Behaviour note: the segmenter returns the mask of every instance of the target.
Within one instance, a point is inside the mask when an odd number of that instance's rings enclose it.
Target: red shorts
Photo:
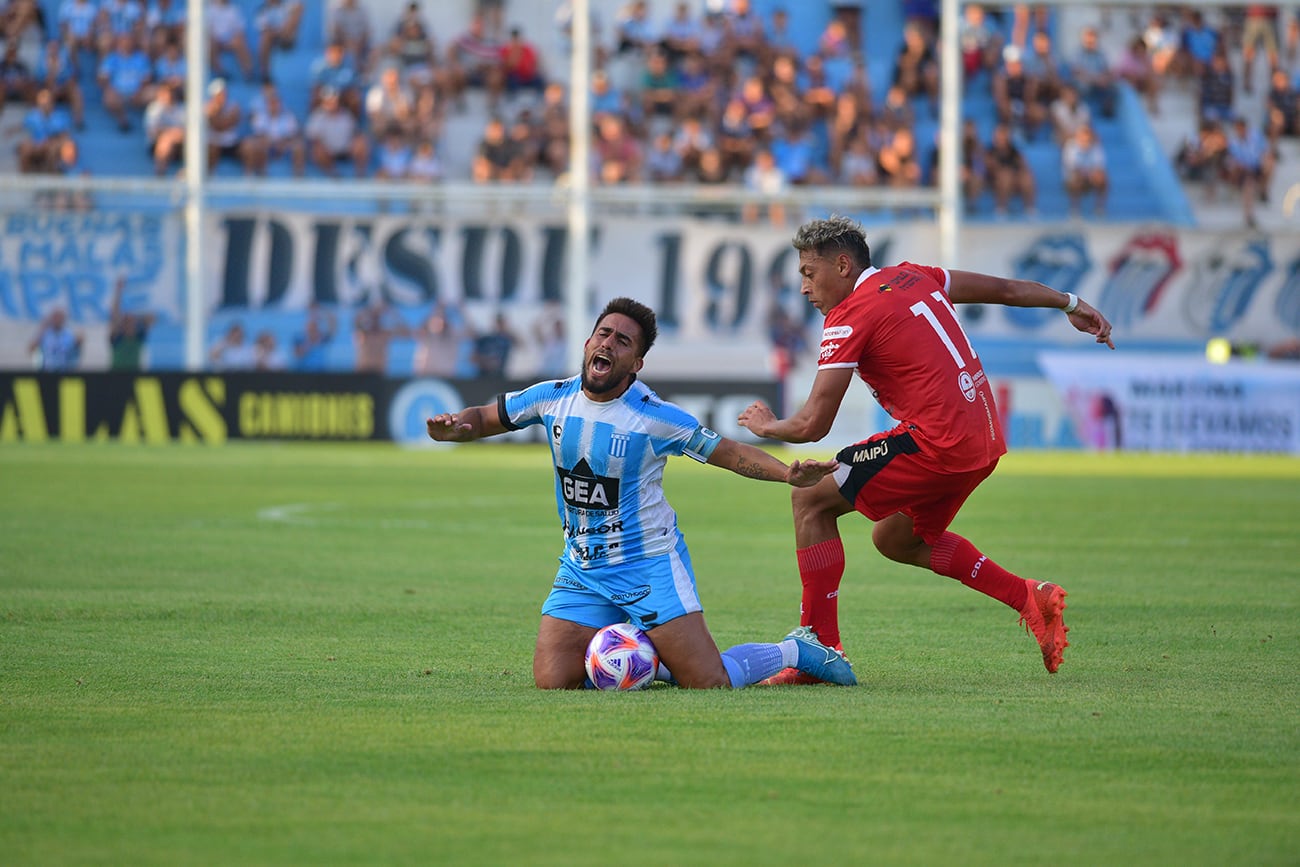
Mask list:
[[[919,456],[919,448],[910,433],[895,428],[843,449],[835,457],[842,464],[835,474],[841,494],[861,513],[875,522],[900,512],[912,518],[915,534],[932,546],[948,527],[967,498],[995,470],[997,460],[975,470],[953,472],[937,470]]]

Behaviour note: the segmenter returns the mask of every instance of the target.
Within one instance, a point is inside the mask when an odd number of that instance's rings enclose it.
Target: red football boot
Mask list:
[[[1062,661],[1064,649],[1069,646],[1067,635],[1069,629],[1063,622],[1063,612],[1066,607],[1064,600],[1067,594],[1062,587],[1050,582],[1025,579],[1028,592],[1026,603],[1021,610],[1021,623],[1033,634],[1040,646],[1045,667],[1049,673],[1056,673]]]

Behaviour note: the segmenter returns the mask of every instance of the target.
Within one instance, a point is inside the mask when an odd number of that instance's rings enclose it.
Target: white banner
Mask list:
[[[1084,230],[1047,227],[1028,231],[991,228],[971,229],[963,233],[962,268],[1039,280],[1057,289],[1074,292],[1088,299],[1112,321],[1117,344],[1157,349],[1164,343],[1203,346],[1210,337],[1224,337],[1234,342],[1270,345],[1300,335],[1300,233],[1271,236],[1248,233],[1222,233],[1154,228],[1096,228]],[[1035,336],[1061,334],[1061,319],[1054,311],[1001,308],[988,311],[970,330],[975,334]]]
[[[1300,454],[1300,365],[1281,362],[1243,361],[1215,364],[1194,357],[1048,352],[1040,355],[1040,365],[1060,394],[1084,445],[1089,448],[1158,451],[1274,452]]]
[[[526,217],[473,221],[411,216],[353,217],[258,213],[214,217],[210,234],[222,240],[211,259],[209,311],[245,307],[299,309],[312,302],[360,307],[381,298],[398,307],[419,307],[437,302],[458,306],[475,326],[486,327],[498,310],[521,332],[564,304],[567,234],[564,224]],[[797,257],[788,230],[681,220],[611,218],[600,220],[593,230],[588,297],[593,315],[607,300],[625,294],[651,305],[658,314],[661,336],[655,350],[655,370],[663,375],[761,376],[769,373],[767,322],[775,304],[805,324],[814,345],[822,317],[798,295]]]
[[[353,215],[210,210],[204,233],[209,271],[203,288],[209,315],[224,312],[296,313],[314,302],[351,309],[379,298],[413,311],[438,301],[459,305],[474,325],[484,328],[499,309],[521,331],[559,308],[565,296],[566,226],[558,218],[515,213],[477,220],[417,214]],[[1227,234],[1159,228],[1016,225],[963,228],[960,268],[1037,280],[1087,298],[1112,319],[1121,352],[1200,349],[1211,336],[1267,345],[1300,336],[1300,235]],[[796,254],[789,244],[795,228],[636,216],[604,216],[593,222],[589,295],[593,313],[605,300],[624,293],[650,304],[658,311],[663,332],[654,363],[664,375],[754,376],[770,372],[769,315],[778,306],[799,322],[814,346],[822,317],[800,296]],[[74,326],[103,326],[113,281],[120,272],[127,279],[127,306],[152,311],[179,328],[183,245],[177,217],[97,212],[64,215],[0,214],[0,366],[25,366],[25,339],[52,307],[63,306]],[[1088,344],[1056,311],[970,306],[961,309],[963,321],[992,376],[1038,376],[1036,353]],[[928,222],[866,226],[875,263],[936,262],[938,229]]]
[[[441,298],[474,306],[532,306],[563,298],[565,231],[563,224],[525,216],[479,221],[407,216],[358,217],[235,213],[214,217],[210,236],[219,239],[208,288],[212,306],[279,304],[293,309],[313,300],[357,305],[379,292],[396,304],[417,304]],[[1036,280],[1087,297],[1114,322],[1117,342],[1199,344],[1216,335],[1240,342],[1269,343],[1300,335],[1300,235],[1270,236],[1131,227],[992,226],[963,229],[960,268]],[[810,321],[819,318],[798,296],[797,256],[789,244],[794,229],[683,219],[602,217],[593,228],[590,294],[595,304],[622,293],[653,304],[664,319],[666,335],[677,340],[738,342],[761,338],[770,305],[780,302]],[[971,335],[1071,343],[1077,335],[1055,311],[1006,308],[966,309],[964,318]],[[866,228],[876,265],[904,260],[934,264],[939,237],[935,225],[915,223]]]
[[[150,311],[164,319],[179,320],[181,308],[179,269],[182,260],[180,224],[175,215],[108,211],[54,212],[23,211],[0,214],[0,367],[13,369],[31,366],[26,347],[37,332],[40,322],[56,307],[65,311],[70,327],[86,337],[82,360],[90,368],[107,366],[107,326],[115,283],[123,281],[121,305],[126,311]]]

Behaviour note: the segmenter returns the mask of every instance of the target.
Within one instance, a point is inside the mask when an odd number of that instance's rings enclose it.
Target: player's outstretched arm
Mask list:
[[[507,430],[499,418],[497,404],[492,404],[470,407],[455,413],[441,413],[426,420],[427,433],[431,439],[441,442],[467,442],[503,433]]]
[[[838,461],[796,461],[788,465],[772,455],[754,446],[723,437],[709,458],[708,463],[750,478],[768,481],[784,482],[796,487],[810,487],[837,468]]]
[[[803,405],[790,417],[781,419],[762,401],[756,401],[740,413],[737,421],[757,436],[792,443],[818,442],[829,433],[854,373],[853,368],[831,368],[818,371],[811,390]]]
[[[1066,311],[1071,325],[1081,332],[1092,334],[1099,343],[1115,348],[1111,336],[1112,324],[1089,303],[1070,293],[1059,291],[1037,281],[1007,278],[975,272],[955,270],[950,272],[949,299],[954,303],[993,303],[1016,307],[1056,308]],[[1077,305],[1067,311],[1071,304]]]

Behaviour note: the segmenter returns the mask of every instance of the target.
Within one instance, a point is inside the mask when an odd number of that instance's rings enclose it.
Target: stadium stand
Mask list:
[[[799,88],[826,90],[825,108],[840,94],[857,88],[885,125],[905,123],[914,138],[923,183],[932,184],[938,106],[924,74],[910,78],[904,106],[889,101],[906,29],[917,25],[930,43],[908,57],[925,64],[924,51],[937,52],[931,20],[908,20],[927,4],[884,1],[865,3],[799,2],[797,15],[786,15],[788,0],[695,1],[682,4],[703,38],[722,18],[705,16],[710,9],[731,17],[736,31],[781,18],[786,27],[776,40],[797,58]],[[1110,192],[1102,215],[1086,214],[1090,220],[1241,226],[1240,208],[1230,201],[1204,202],[1198,188],[1178,179],[1171,159],[1196,114],[1194,82],[1169,75],[1162,97],[1163,109],[1157,117],[1127,82],[1118,83],[1113,113],[1093,105],[1091,120],[1106,156]],[[468,181],[489,119],[500,115],[511,129],[524,119],[545,123],[548,106],[540,86],[503,94],[499,101],[479,87],[447,92],[446,83],[467,72],[466,60],[482,47],[470,36],[473,4],[437,5],[416,12],[430,20],[439,60],[426,74],[444,90],[444,111],[413,124],[434,140],[444,178]],[[1090,26],[1099,31],[1102,51],[1113,63],[1147,24],[1125,13],[1075,7],[1054,10],[1022,31],[1009,6],[989,6],[987,20],[993,41],[1029,55],[1037,26],[1051,40],[1051,64],[1068,71],[1077,50],[1077,35]],[[80,169],[95,175],[153,176],[154,166],[138,115],[124,132],[106,108],[92,59],[83,51],[77,75],[85,95],[85,127],[72,133],[80,145]],[[621,49],[618,36],[632,4],[614,0],[592,0],[599,17],[596,35],[611,88],[639,106],[648,55],[636,42],[648,33],[657,41],[679,4],[668,0],[643,3],[639,19],[628,25]],[[967,206],[970,221],[1030,220],[1059,221],[1073,218],[1061,168],[1061,144],[1046,127],[1033,134],[1019,127],[1014,136],[1035,177],[1037,194],[1032,212],[1015,203],[1008,215],[999,214],[987,188]],[[301,125],[311,109],[314,71],[326,51],[326,21],[339,0],[304,2],[298,39],[272,52],[266,74]],[[480,4],[500,41],[515,27],[537,50],[541,75],[567,88],[568,62],[561,5],[507,2]],[[226,55],[224,99],[240,107],[241,119],[211,171],[217,179],[244,173],[234,142],[248,133],[253,105],[262,98],[262,75],[245,75]],[[832,151],[827,125],[816,118],[804,138],[773,135],[769,144],[779,166],[817,178],[831,173]],[[968,70],[963,83],[962,113],[986,145],[999,118],[989,69]],[[209,334],[215,340],[238,315],[251,335],[270,329],[283,349],[291,348],[302,318],[263,313],[220,313],[211,320]],[[395,31],[404,4],[394,0],[356,0],[371,17],[372,45],[379,46]],[[10,100],[0,121],[4,135],[0,171],[16,171],[14,148],[28,106]],[[722,42],[705,58],[736,55],[729,68],[714,67],[711,74],[766,75],[749,49]],[[164,325],[150,339],[154,366],[180,365],[180,329]],[[332,369],[350,369],[353,363],[350,314],[339,310],[338,331],[327,356]],[[1237,87],[1236,110],[1261,121],[1268,71],[1256,62],[1253,94]],[[1296,138],[1281,137],[1276,198],[1300,178]],[[626,117],[645,154],[667,120],[629,110]],[[256,57],[259,39],[255,24],[262,0],[228,0],[244,16],[247,43]],[[775,81],[767,95],[737,97],[776,115],[774,130],[786,126]],[[37,69],[44,41],[30,29],[22,35],[20,55]],[[361,117],[373,157],[360,174],[373,176],[383,133]],[[90,0],[42,0],[46,26],[52,36],[64,4]],[[555,164],[542,160],[527,173],[531,183],[552,184]],[[855,127],[877,153],[885,143],[879,124]],[[392,368],[410,367],[410,340],[395,342]],[[266,171],[273,177],[289,177],[294,170],[288,159],[272,159]],[[1240,36],[1222,37],[1237,69],[1241,70]],[[865,211],[854,216],[869,224],[896,217],[888,212]],[[747,165],[733,165],[728,181],[741,187]],[[554,141],[543,135],[532,147],[552,157]],[[453,44],[460,43],[461,71],[448,66]],[[403,310],[413,328],[429,311]],[[325,176],[309,157],[305,175],[319,179]],[[732,84],[715,82],[722,97],[732,93]],[[860,176],[880,178],[890,173],[883,168]],[[1239,24],[1226,14],[1214,23]],[[360,84],[359,100],[372,82]],[[689,71],[679,57],[677,73]]]
[[[1189,209],[1176,184],[1171,184],[1168,157],[1155,139],[1145,110],[1123,89],[1119,111],[1113,118],[1094,118],[1096,130],[1107,154],[1113,181],[1108,217],[1119,220],[1150,219],[1185,221]],[[103,104],[102,91],[93,78],[93,63],[82,57],[80,79],[86,94],[86,130],[83,136],[82,165],[90,174],[150,175],[154,169],[136,123],[128,133],[119,133]],[[323,53],[325,21],[331,3],[304,3],[299,40],[289,49],[272,52],[270,74],[290,111],[303,123],[307,118],[313,66]],[[904,28],[903,3],[867,3],[857,25],[874,105],[881,105],[891,82]],[[485,124],[487,109],[480,98],[470,98],[467,111],[450,112],[438,147],[447,178],[469,178],[473,152]],[[1050,220],[1069,216],[1061,181],[1059,145],[1041,136],[1019,142],[1040,182],[1039,217]],[[804,58],[816,53],[833,17],[832,7],[854,4],[807,3],[789,22],[789,39]],[[964,89],[964,116],[973,119],[986,142],[995,120],[987,74],[972,75]],[[912,95],[915,140],[920,144],[920,165],[929,168],[937,132],[936,107],[931,97]],[[235,74],[227,79],[228,99],[242,109],[240,136],[247,133],[252,106],[259,98],[259,82]],[[640,80],[642,57],[637,53],[631,57],[614,55],[610,72],[632,87]],[[567,60],[553,48],[554,41],[536,36],[545,69],[555,78],[565,78]],[[825,58],[827,83],[834,89],[843,88],[853,69],[844,55]],[[249,45],[258,44],[254,24],[260,3],[256,0],[231,0],[244,14]],[[756,0],[750,5],[761,20],[768,21],[783,4],[774,0]],[[217,177],[238,175],[242,172],[238,159],[218,160],[212,173]],[[990,196],[971,204],[971,218],[994,218]],[[46,21],[55,25],[63,0],[45,0]],[[1010,14],[995,19],[1004,43],[1012,40]],[[290,172],[288,161],[275,160],[267,170],[274,176],[287,176]],[[1069,48],[1056,39],[1058,64],[1067,65]],[[442,55],[458,33],[437,34]],[[372,21],[376,33],[391,33],[392,21]],[[650,16],[650,26],[656,29],[668,21],[665,13],[663,20]],[[539,17],[533,14],[528,27],[539,28]],[[666,12],[665,4],[649,4],[649,8]],[[1056,13],[1049,17],[1049,26],[1056,29]],[[817,153],[820,160],[826,160],[824,144]],[[505,17],[515,12],[506,6]]]

